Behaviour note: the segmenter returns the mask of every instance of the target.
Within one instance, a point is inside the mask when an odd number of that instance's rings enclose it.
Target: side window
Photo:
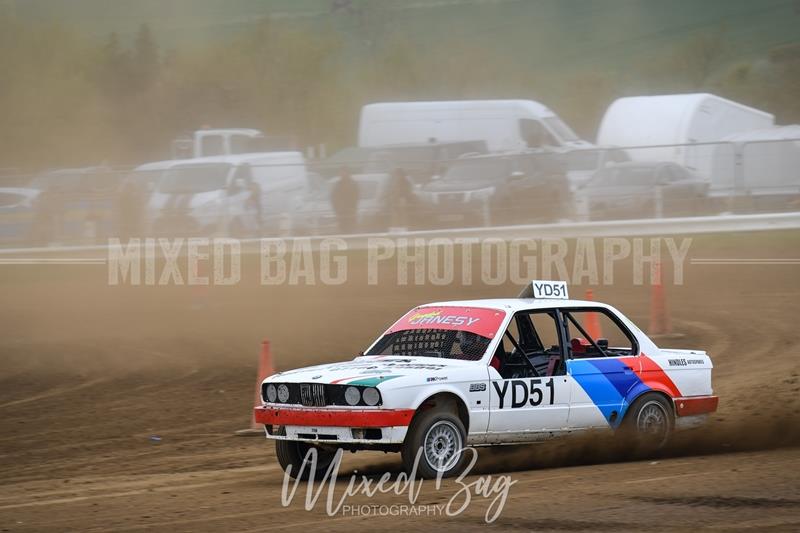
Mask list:
[[[536,148],[546,144],[553,144],[548,139],[548,134],[541,123],[537,120],[531,119],[520,119],[519,121],[520,135],[525,142],[527,147],[532,148]]]
[[[525,311],[517,313],[509,325],[503,337],[503,348],[499,348],[491,363],[504,379],[559,375],[564,374],[564,368],[557,320],[555,310],[548,311]]]
[[[201,143],[202,145],[202,156],[209,156],[224,155],[224,151],[223,138],[218,135],[210,135],[202,137]]]
[[[229,138],[230,154],[241,154],[248,153],[248,147],[247,145],[248,137],[243,135],[231,135]]]
[[[609,310],[601,308],[594,309],[570,309],[564,310],[564,314],[569,342],[568,350],[571,358],[584,358],[626,356],[638,354],[638,347],[632,334],[612,317]]]
[[[549,355],[556,355],[560,354],[561,346],[556,318],[554,314],[546,313],[533,313],[530,316],[534,329],[542,346],[542,350]]]

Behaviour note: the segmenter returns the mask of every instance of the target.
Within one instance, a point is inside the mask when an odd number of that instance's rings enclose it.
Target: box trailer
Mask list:
[[[704,178],[710,180],[715,146],[707,144],[722,141],[730,135],[758,129],[771,128],[774,124],[774,115],[707,93],[626,97],[615,100],[608,108],[601,122],[597,139],[598,144],[625,147],[631,159],[637,161],[674,162],[689,168]],[[634,148],[646,146],[653,148]]]
[[[757,204],[772,204],[779,206],[787,201],[795,205],[799,205],[800,193],[800,125],[790,125],[750,131],[727,136],[724,140],[726,144],[715,147],[712,165],[710,193],[716,196],[726,196],[749,197]]]

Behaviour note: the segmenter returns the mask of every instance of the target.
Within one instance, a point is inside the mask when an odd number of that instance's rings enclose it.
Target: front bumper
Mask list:
[[[316,409],[288,407],[255,406],[255,418],[256,422],[267,425],[294,426],[343,427],[358,428],[376,428],[400,426],[408,426],[414,414],[414,409]]]
[[[413,409],[338,409],[258,406],[254,408],[255,422],[265,425],[267,437],[272,439],[295,440],[357,445],[365,447],[398,444],[402,443],[414,413]]]

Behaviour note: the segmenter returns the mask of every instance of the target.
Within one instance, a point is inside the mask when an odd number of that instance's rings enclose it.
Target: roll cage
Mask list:
[[[566,307],[536,308],[519,310],[511,317],[497,343],[494,352],[489,360],[491,367],[499,363],[498,372],[504,377],[536,377],[566,374],[566,361],[570,359],[633,356],[639,354],[639,344],[635,336],[625,324],[608,308],[597,306]],[[577,313],[599,313],[609,318],[630,343],[631,349],[609,347],[608,340],[602,337],[594,338],[574,315]],[[545,346],[542,337],[531,319],[531,315],[546,315],[552,319],[556,328],[558,345]],[[576,340],[581,344],[579,353],[574,345]],[[506,351],[505,340],[511,345],[511,351]],[[571,337],[577,332],[581,337]],[[512,326],[516,331],[516,336],[512,331]]]

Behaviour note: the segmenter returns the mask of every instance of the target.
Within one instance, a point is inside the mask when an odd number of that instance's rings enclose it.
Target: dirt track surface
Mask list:
[[[394,530],[402,528],[549,530],[558,531],[716,529],[800,530],[800,342],[797,336],[797,317],[800,312],[800,266],[694,266],[687,270],[686,286],[667,288],[675,328],[686,336],[660,345],[706,348],[715,361],[714,385],[723,402],[708,429],[683,435],[663,455],[634,461],[599,438],[483,451],[475,472],[481,475],[509,475],[514,482],[500,517],[488,527],[483,521],[490,501],[476,495],[466,511],[456,516],[405,516],[325,514],[325,495],[312,511],[303,509],[304,485],[287,508],[281,505],[282,472],[276,464],[272,444],[262,439],[234,437],[232,431],[246,426],[252,401],[258,340],[264,335],[272,338],[278,369],[345,358],[363,347],[375,333],[414,303],[444,298],[512,294],[512,286],[467,289],[374,287],[232,289],[227,293],[180,293],[177,298],[162,298],[153,291],[105,287],[102,268],[81,278],[73,270],[54,280],[45,267],[34,278],[17,272],[6,275],[1,292],[5,307],[0,323],[2,370],[0,381],[0,529],[4,531],[131,531],[149,529],[177,531],[342,530]],[[647,326],[648,289],[623,283],[595,291],[597,297],[619,307],[640,324]],[[399,456],[365,453],[344,456],[342,480],[355,471],[375,478],[385,471],[399,473]],[[432,481],[424,481],[417,505],[446,505],[461,487],[449,479],[436,491]],[[350,505],[408,505],[406,493],[349,497]],[[794,256],[794,250],[767,245],[747,251],[754,257]],[[731,250],[720,247],[712,252],[731,257]],[[343,480],[335,488],[337,498],[346,490]],[[463,493],[452,502],[455,509],[463,502]]]

